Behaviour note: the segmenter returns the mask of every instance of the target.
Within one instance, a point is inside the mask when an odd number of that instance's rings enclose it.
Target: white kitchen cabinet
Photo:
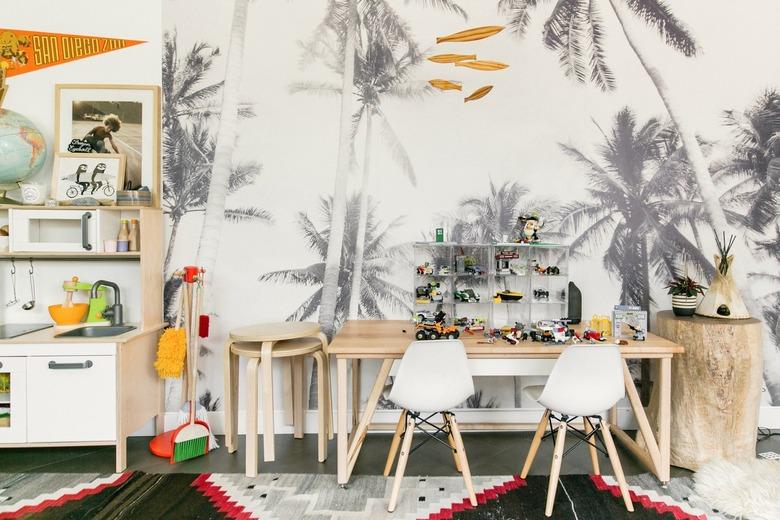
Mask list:
[[[107,445],[116,446],[116,469],[119,473],[126,468],[126,439],[152,419],[156,419],[156,429],[161,432],[164,407],[162,385],[153,367],[161,324],[141,330],[137,329],[117,338],[115,343],[107,343],[99,339],[80,339],[76,341],[53,337],[59,331],[47,329],[9,340],[0,340],[0,373],[9,373],[11,377],[9,399],[0,394],[0,404],[4,399],[10,402],[10,428],[0,427],[0,448]]]
[[[44,210],[40,209],[10,209],[9,217],[10,252],[49,252],[58,253],[79,252],[88,253],[97,251],[98,223],[97,210],[89,209]]]
[[[26,438],[26,363],[27,357],[0,357],[0,443],[14,443],[25,442]]]
[[[116,358],[112,356],[81,355],[77,356],[30,356],[27,362],[27,441],[33,443],[116,441]]]

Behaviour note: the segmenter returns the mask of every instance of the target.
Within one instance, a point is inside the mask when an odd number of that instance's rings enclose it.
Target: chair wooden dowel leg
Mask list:
[[[404,435],[402,446],[398,461],[388,508],[388,512],[393,512],[396,506],[409,454],[411,447],[414,431],[414,419],[407,415],[406,426],[406,431]]]
[[[450,423],[449,418],[446,412],[441,413],[444,424],[448,432],[448,442],[452,450],[452,454],[455,462],[456,469],[460,474],[461,470],[462,472],[459,458],[457,452],[457,450],[454,439],[451,432],[451,427]]]
[[[615,445],[613,439],[609,430],[610,426],[608,422],[602,422],[600,427],[604,440],[616,480],[617,480],[626,509],[630,512],[635,511],[632,503],[625,478]]]
[[[565,422],[561,422],[558,428],[555,447],[553,457],[548,486],[548,490],[545,511],[545,516],[550,517],[552,514],[558,483],[564,448],[567,425]]]
[[[598,458],[598,451],[595,445],[597,441],[597,436],[593,435],[590,440],[593,445],[589,444],[588,448],[594,475],[600,475],[600,468]],[[586,435],[590,434],[593,430],[592,426],[587,418],[583,418],[584,428]]]
[[[389,475],[396,457],[406,422],[407,414],[407,410],[402,410],[401,414],[400,414],[396,429],[392,439],[383,474],[386,478]]]
[[[521,474],[521,478],[526,478],[531,468],[539,447],[547,425],[549,416],[549,410],[545,410],[539,423],[531,444]]]
[[[452,432],[453,439],[455,443],[456,451],[460,461],[461,471],[467,490],[469,496],[470,504],[474,507],[478,506],[473,486],[469,467],[463,442],[457,422],[453,414],[447,412],[449,422]]]

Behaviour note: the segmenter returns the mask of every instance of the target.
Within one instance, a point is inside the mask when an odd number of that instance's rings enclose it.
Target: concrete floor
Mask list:
[[[0,449],[0,473],[24,472],[87,472],[110,473],[114,472],[114,447]],[[472,473],[476,475],[506,475],[519,473],[532,438],[532,432],[464,432],[463,436]],[[244,436],[239,436],[239,452],[230,455],[223,447],[206,456],[173,465],[150,454],[147,448],[149,437],[130,438],[128,445],[128,469],[150,473],[165,473],[170,472],[193,473],[213,472],[224,473],[244,473]],[[293,439],[292,435],[276,435],[276,462],[268,463],[260,462],[259,471],[263,473],[336,473],[336,448],[335,439],[329,443],[329,459],[324,463],[317,463],[316,435],[308,435],[302,440]],[[411,455],[406,475],[456,475],[451,456],[447,449],[435,442],[429,442]],[[389,434],[369,434],[355,468],[354,474],[382,474],[390,440]],[[581,474],[592,472],[586,446],[582,445],[564,458],[562,473]],[[542,444],[531,474],[548,474],[553,442],[549,438]],[[621,462],[627,475],[646,472],[630,454],[619,448]],[[771,451],[780,452],[780,437],[776,436],[759,442],[757,452]],[[608,475],[612,472],[608,459],[600,454],[601,470]],[[672,467],[672,476],[690,475],[690,471]]]

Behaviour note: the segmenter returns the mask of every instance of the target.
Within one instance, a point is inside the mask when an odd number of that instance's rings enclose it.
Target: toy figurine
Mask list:
[[[639,327],[626,323],[627,326],[634,332],[633,336],[633,340],[638,341],[646,341],[646,331]]]
[[[438,274],[444,276],[449,275],[451,274],[450,267],[445,265],[439,266],[438,273]]]
[[[524,214],[518,217],[517,223],[515,231],[517,234],[516,243],[536,243],[540,241],[538,234],[538,231],[545,225],[538,214],[534,213],[532,214]]]

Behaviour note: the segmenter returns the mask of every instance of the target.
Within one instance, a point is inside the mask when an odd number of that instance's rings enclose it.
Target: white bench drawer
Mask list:
[[[114,356],[83,355],[79,356],[38,356],[27,358],[27,441],[33,443],[116,441],[116,368]]]

